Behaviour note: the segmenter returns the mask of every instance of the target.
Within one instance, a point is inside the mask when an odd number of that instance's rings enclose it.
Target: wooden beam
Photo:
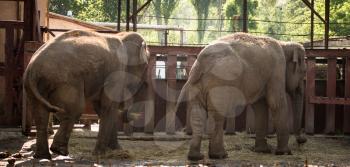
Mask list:
[[[204,47],[199,47],[181,46],[171,46],[163,47],[165,46],[160,46],[150,45],[152,46],[148,46],[149,50],[151,53],[152,54],[170,54],[191,55],[198,55],[199,53],[203,48]]]
[[[167,86],[166,113],[166,133],[169,134],[174,134],[176,129],[175,130],[176,111],[175,113],[176,99],[177,101],[176,94],[176,73],[177,59],[177,55],[168,55],[166,64],[167,66],[166,74],[167,82]]]
[[[0,28],[8,28],[6,27],[18,28],[22,29],[24,27],[24,23],[23,21],[11,20],[1,20],[0,23]]]
[[[147,90],[147,102],[145,105],[145,121],[144,132],[147,133],[152,133],[154,132],[155,118],[155,96],[154,91],[156,88],[156,84],[154,81],[155,75],[156,55],[151,55],[149,59],[147,75],[147,85],[148,83]]]
[[[306,49],[306,57],[308,58],[323,57],[327,58],[344,57],[349,57],[350,55],[350,50],[346,49]]]
[[[345,71],[344,69],[345,75],[345,96],[343,97],[350,99],[350,57],[346,58],[345,67]],[[350,133],[350,106],[348,105],[346,106],[344,106],[343,126],[343,132],[346,133]]]
[[[337,67],[336,58],[330,58],[328,59],[327,78],[327,97],[332,98],[336,97],[336,73]],[[326,112],[326,122],[325,133],[334,133],[335,131],[335,105],[333,104],[331,105],[327,105]]]

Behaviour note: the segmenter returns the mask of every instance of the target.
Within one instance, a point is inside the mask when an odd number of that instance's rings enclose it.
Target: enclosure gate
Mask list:
[[[329,50],[313,49],[311,50],[306,50],[307,56],[306,62],[307,66],[306,79],[306,89],[305,94],[306,98],[305,111],[305,129],[306,133],[314,134],[315,130],[315,104],[326,104],[326,119],[324,133],[335,133],[335,125],[336,119],[335,114],[336,110],[335,105],[344,105],[343,126],[343,133],[350,133],[350,67],[350,50],[343,49],[335,50]],[[327,65],[326,96],[317,96],[316,93],[316,76],[315,78],[316,70],[316,64],[322,60],[326,60]],[[337,61],[342,61],[343,71],[343,77],[345,81],[344,86],[344,96],[340,97],[336,95],[337,85]]]
[[[20,106],[21,97],[20,93],[22,88],[21,83],[21,77],[23,69],[20,64],[21,60],[21,54],[19,49],[17,49],[20,44],[17,37],[15,40],[15,33],[23,29],[24,25],[23,21],[0,21],[0,29],[5,29],[5,62],[0,64],[0,75],[4,77],[5,81],[5,94],[3,106],[3,112],[0,118],[1,125],[20,125],[20,119],[18,119],[21,114],[20,108],[17,107]]]

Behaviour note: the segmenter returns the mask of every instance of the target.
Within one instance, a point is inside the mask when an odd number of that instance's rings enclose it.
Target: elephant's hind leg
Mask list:
[[[288,124],[288,109],[286,93],[285,88],[285,84],[282,79],[275,78],[275,80],[271,81],[268,87],[267,94],[267,101],[269,109],[271,110],[272,116],[277,133],[277,148],[275,154],[278,155],[287,154],[291,154],[291,151],[288,146],[289,138],[289,132],[290,132]]]
[[[210,134],[209,147],[209,158],[214,159],[220,159],[227,158],[228,156],[227,152],[225,150],[224,145],[224,141],[223,136],[224,132],[223,131],[225,118],[223,114],[217,111],[208,110],[208,115],[213,117],[215,122],[215,126],[214,130],[215,131]]]
[[[65,112],[63,113],[56,113],[56,117],[60,120],[60,126],[56,134],[55,134],[53,142],[50,148],[50,150],[54,153],[67,156],[69,154],[68,150],[68,146],[69,140],[75,121],[77,121],[85,108],[85,100],[84,96],[83,87],[62,86],[53,93],[51,97],[57,106],[64,108]]]
[[[192,138],[190,144],[190,150],[189,150],[187,158],[190,160],[195,161],[200,160],[204,158],[204,155],[200,153],[201,143],[203,133],[204,129],[204,121],[206,116],[206,112],[202,105],[196,100],[193,100],[189,102],[189,107],[191,115],[191,124],[193,132],[192,134]]]
[[[265,98],[263,98],[254,103],[252,106],[254,110],[255,116],[255,134],[256,132],[255,146],[254,151],[257,152],[267,153],[271,153],[271,148],[268,146],[266,138],[268,131],[268,110]]]
[[[48,144],[48,134],[47,134],[49,115],[49,111],[41,104],[36,100],[34,99],[31,100],[31,105],[36,107],[35,110],[32,110],[34,114],[33,114],[35,121],[37,132],[36,151],[34,157],[34,158],[41,159],[51,159],[51,155],[49,151]]]

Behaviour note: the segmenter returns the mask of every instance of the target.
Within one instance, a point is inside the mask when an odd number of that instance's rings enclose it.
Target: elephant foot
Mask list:
[[[224,159],[228,157],[228,154],[225,152],[221,153],[209,153],[209,158],[212,159]]]
[[[189,159],[187,160],[194,161],[198,161],[204,159],[204,155],[198,152],[199,153],[195,153],[190,151],[188,154],[187,158]]]
[[[256,141],[256,143],[254,148],[254,152],[261,153],[272,153],[272,151],[271,146],[268,145],[266,141],[266,140],[262,141]]]
[[[290,149],[288,148],[284,149],[278,149],[275,151],[275,155],[287,155],[285,154],[289,155],[292,155],[292,153]]]
[[[307,138],[304,136],[296,136],[296,140],[298,144],[303,144],[307,142]]]
[[[51,151],[56,154],[66,156],[69,154],[67,147],[61,146],[62,147],[58,146],[52,145],[50,148]]]
[[[122,150],[122,148],[118,142],[113,142],[109,144],[108,147],[109,148],[112,150]]]
[[[39,153],[37,152],[32,156],[36,159],[47,159],[51,160],[51,154],[49,153]]]

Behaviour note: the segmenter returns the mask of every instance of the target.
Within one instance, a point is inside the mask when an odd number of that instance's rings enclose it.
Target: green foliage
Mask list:
[[[229,30],[236,32],[237,31],[242,31],[243,23],[242,18],[243,20],[243,0],[227,0],[224,6],[224,10],[226,18],[227,19],[229,19],[227,24],[229,24]],[[258,5],[258,1],[256,0],[248,0],[247,3],[248,1],[247,7],[248,5],[248,19],[252,19],[252,18],[256,17],[256,12]],[[257,28],[257,23],[255,22],[248,22],[248,29],[252,30]]]
[[[202,41],[204,37],[205,31],[202,31],[206,29],[207,25],[205,19],[207,19],[208,18],[209,8],[211,0],[191,0],[191,2],[196,11],[198,20],[197,21],[197,27],[198,33],[197,31],[198,37],[197,36],[198,43],[202,43]]]

